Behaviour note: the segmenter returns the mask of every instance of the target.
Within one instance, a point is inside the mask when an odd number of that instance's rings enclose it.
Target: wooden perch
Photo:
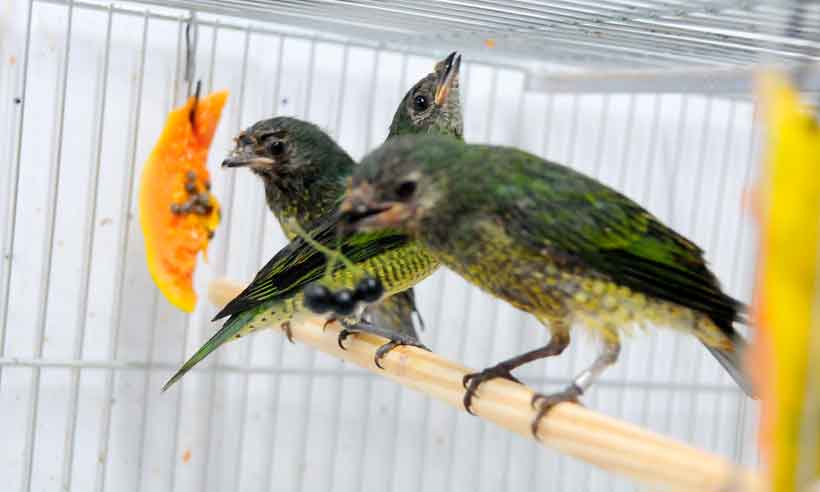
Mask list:
[[[649,485],[676,491],[757,491],[762,489],[756,474],[738,467],[722,457],[705,452],[679,442],[597,413],[578,405],[563,403],[555,407],[540,423],[538,437],[541,443],[568,455]],[[413,347],[400,347],[390,352],[383,360],[384,370],[377,368],[373,361],[376,350],[384,343],[384,339],[367,334],[357,334],[346,339],[347,350],[341,350],[337,344],[339,328],[335,323],[323,331],[321,321],[291,327],[294,340],[394,380],[403,385],[420,391],[463,411],[463,375],[474,371],[429,352]],[[530,427],[534,412],[530,405],[533,390],[500,378],[481,384],[477,397],[473,401],[473,411],[480,417],[527,438],[532,438]],[[224,305],[242,290],[242,286],[228,280],[216,280],[210,286],[209,297],[216,306]]]

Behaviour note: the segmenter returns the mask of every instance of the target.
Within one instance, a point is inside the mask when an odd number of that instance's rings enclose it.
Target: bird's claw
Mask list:
[[[583,390],[575,384],[571,385],[559,392],[546,395],[538,393],[534,394],[531,400],[531,407],[537,411],[536,415],[531,423],[531,431],[533,436],[537,439],[537,432],[540,421],[559,403],[566,402],[580,404],[579,397],[583,394]]]
[[[287,338],[291,344],[295,344],[295,342],[293,338],[292,328],[290,322],[285,322],[280,325]]]
[[[374,362],[377,367],[381,369],[385,369],[381,364],[381,360],[391,351],[395,348],[401,346],[413,346],[424,350],[430,352],[431,350],[413,337],[399,335],[397,335],[386,343],[381,346],[376,352],[374,358]]]
[[[339,333],[338,335],[337,342],[339,346],[342,350],[347,350],[344,345],[343,343],[345,339],[349,336],[356,333],[355,332],[355,331],[347,328],[343,328]]]
[[[322,327],[322,332],[325,332],[328,326],[329,325],[335,322],[336,322],[336,318],[332,317],[329,317],[324,323]]]
[[[511,374],[510,369],[500,364],[486,369],[480,372],[465,375],[462,379],[462,384],[466,391],[463,400],[463,404],[466,411],[472,415],[476,415],[471,409],[472,398],[476,395],[478,387],[484,382],[496,378],[503,378],[519,384],[523,384],[518,379]]]

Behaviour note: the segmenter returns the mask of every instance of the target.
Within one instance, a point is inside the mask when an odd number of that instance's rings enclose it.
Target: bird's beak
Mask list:
[[[231,168],[251,166],[252,167],[267,167],[274,163],[272,159],[265,157],[261,157],[254,154],[249,145],[245,147],[235,149],[222,163],[222,167],[227,167]]]
[[[372,230],[396,227],[401,225],[408,217],[408,209],[405,204],[398,202],[379,202],[374,199],[372,187],[366,182],[354,189],[349,190],[346,197],[340,206],[339,211],[343,225],[352,230]]]
[[[459,69],[460,71],[461,56],[456,52],[452,52],[441,64],[444,66],[437,66],[435,71],[439,72],[439,77],[436,83],[436,87],[434,99],[436,105],[441,106],[446,103],[448,95],[458,79]]]

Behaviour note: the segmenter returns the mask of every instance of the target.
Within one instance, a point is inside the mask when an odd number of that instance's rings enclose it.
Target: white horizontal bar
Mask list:
[[[746,67],[718,68],[705,68],[674,70],[645,70],[597,72],[580,72],[569,74],[531,74],[527,79],[525,90],[535,92],[562,93],[637,93],[716,94],[741,95],[753,93],[755,75],[762,70],[762,66],[755,65]],[[820,92],[820,65],[816,64],[805,68],[790,68],[789,70],[796,81],[805,92]]]
[[[7,367],[68,369],[80,369],[147,370],[172,371],[178,369],[179,363],[108,360],[54,359],[44,359],[25,357],[1,357],[0,366]],[[347,377],[362,378],[377,377],[373,374],[361,370],[271,366],[265,365],[240,365],[221,364],[210,366],[196,366],[191,371],[208,372],[241,373],[270,373],[282,375],[328,377]],[[739,391],[734,385],[724,384],[714,384],[710,385],[669,382],[631,381],[616,379],[602,379],[595,387],[647,389],[662,391],[678,391],[735,392]],[[533,385],[561,385],[567,382],[565,378],[526,378]]]

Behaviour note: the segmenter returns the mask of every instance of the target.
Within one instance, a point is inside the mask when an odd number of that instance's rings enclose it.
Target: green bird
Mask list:
[[[348,328],[342,337],[353,331],[366,331],[390,339],[376,354],[376,362],[393,347],[403,344],[420,345],[412,321],[415,304],[411,287],[431,274],[439,264],[405,235],[393,232],[355,233],[342,231],[336,209],[344,194],[345,178],[350,175],[352,159],[317,127],[290,118],[269,120],[253,126],[238,137],[236,149],[224,164],[229,167],[248,166],[262,178],[270,207],[291,238],[296,232],[287,220],[294,217],[314,240],[330,248],[339,248],[344,255],[369,275],[380,280],[385,290],[381,305],[369,307],[370,323],[358,323],[363,313],[358,312],[341,320]],[[315,317],[304,305],[303,288],[311,282],[322,280],[327,268],[327,258],[302,239],[295,238],[268,262],[244,291],[221,310],[213,320],[229,317],[221,329],[192,356],[163,387],[163,392],[210,353],[224,343],[265,327],[280,327],[289,334],[290,325]],[[463,120],[459,96],[459,74],[461,57],[453,53],[437,64],[433,71],[414,85],[403,98],[391,124],[388,140],[400,134],[415,133],[442,133],[459,138],[463,135]],[[328,282],[336,287],[353,287],[362,276],[337,264]],[[304,196],[316,191],[316,206],[327,210],[316,212]],[[310,185],[310,181],[322,183],[318,187]],[[332,169],[325,175],[323,167]]]
[[[246,167],[261,178],[265,192],[265,198],[270,211],[274,214],[288,239],[292,240],[298,236],[295,224],[302,228],[335,211],[345,190],[348,178],[352,173],[356,162],[326,133],[314,124],[291,117],[276,117],[257,122],[235,137],[235,150],[223,161],[222,166],[231,168]]]
[[[223,163],[223,167],[247,167],[262,179],[268,206],[279,222],[290,241],[297,237],[296,227],[309,230],[316,220],[334,212],[345,190],[346,180],[352,173],[355,161],[323,131],[316,125],[290,117],[276,117],[255,123],[237,137],[234,151]],[[401,134],[438,133],[461,136],[463,126],[458,93],[449,98],[451,90],[458,91],[458,78],[460,59],[454,51],[445,59],[437,63],[432,72],[417,82],[400,103],[391,124],[388,139]],[[383,300],[379,305],[368,307],[364,316],[374,324],[419,340],[412,317],[417,313],[414,291],[408,290]]]
[[[577,322],[601,337],[603,349],[592,365],[578,375],[567,389],[554,395],[537,395],[532,405],[541,404],[536,422],[558,401],[577,401],[606,368],[616,362],[620,351],[619,334],[633,326],[662,325],[691,333],[701,340],[746,392],[751,392],[740,366],[740,352],[745,342],[732,324],[740,319],[741,304],[721,290],[718,280],[708,268],[700,248],[665,225],[632,200],[601,183],[571,169],[514,148],[472,145],[444,136],[403,137],[389,142],[365,157],[354,174],[352,187],[340,208],[351,228],[360,231],[400,230],[417,240],[435,259],[489,293],[534,316],[552,332],[549,344],[465,377],[465,408],[482,382],[500,376],[517,382],[510,371],[530,361],[560,354],[570,343],[570,327]]]

